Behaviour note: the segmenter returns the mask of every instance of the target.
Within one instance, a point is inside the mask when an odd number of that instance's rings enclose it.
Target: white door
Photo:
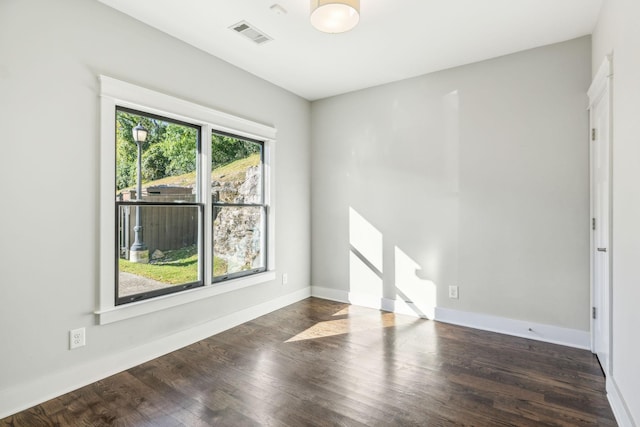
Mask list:
[[[591,247],[592,283],[592,299],[593,303],[592,312],[592,343],[593,351],[597,356],[606,376],[610,371],[610,320],[611,316],[610,275],[611,248],[610,241],[610,184],[611,180],[610,159],[610,71],[609,62],[607,59],[595,79],[589,92],[590,100],[591,148],[591,179],[592,243]]]

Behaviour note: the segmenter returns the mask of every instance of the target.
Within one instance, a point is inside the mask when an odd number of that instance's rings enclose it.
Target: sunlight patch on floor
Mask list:
[[[309,328],[286,341],[287,343],[306,340],[323,338],[333,336],[379,330],[383,328],[405,325],[415,322],[416,319],[404,316],[398,316],[393,313],[370,312],[365,315],[358,315],[354,316],[349,311],[348,307],[333,315],[336,316],[343,312],[343,315],[350,315],[353,317],[319,322]]]

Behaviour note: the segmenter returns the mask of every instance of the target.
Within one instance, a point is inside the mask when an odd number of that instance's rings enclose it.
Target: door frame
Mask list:
[[[613,250],[612,231],[612,224],[613,220],[612,213],[612,180],[613,176],[612,147],[613,138],[612,125],[612,75],[612,55],[607,55],[600,66],[588,91],[589,103],[589,155],[590,219],[589,223],[590,233],[590,311],[591,347],[592,353],[596,353],[596,335],[595,320],[592,315],[592,311],[595,306],[596,285],[594,271],[596,251],[592,220],[595,216],[594,207],[595,196],[594,179],[594,146],[592,134],[594,128],[593,117],[593,107],[604,97],[608,97],[608,119],[607,134],[609,146],[609,165],[608,172],[609,194],[608,206],[609,216],[608,232],[609,236],[608,241],[607,255],[609,264],[608,285],[603,291],[607,295],[604,299],[608,302],[602,311],[596,315],[607,319],[607,326],[604,331],[608,335],[606,341],[608,345],[606,366],[602,366],[605,375],[609,376],[612,371],[612,281],[612,254]]]

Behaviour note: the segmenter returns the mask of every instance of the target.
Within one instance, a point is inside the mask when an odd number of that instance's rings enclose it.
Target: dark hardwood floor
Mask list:
[[[480,426],[555,426],[616,425],[604,391],[604,379],[597,361],[590,352],[327,301],[310,298],[187,347],[32,408],[0,421],[2,426],[256,426],[440,426],[457,425]]]

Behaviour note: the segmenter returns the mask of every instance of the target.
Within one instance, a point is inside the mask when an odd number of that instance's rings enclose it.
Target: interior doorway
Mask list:
[[[591,248],[592,326],[592,351],[597,355],[605,375],[610,374],[611,364],[611,257],[612,253],[611,236],[611,83],[611,61],[608,56],[599,69],[589,90],[590,134],[590,177],[591,209]]]

